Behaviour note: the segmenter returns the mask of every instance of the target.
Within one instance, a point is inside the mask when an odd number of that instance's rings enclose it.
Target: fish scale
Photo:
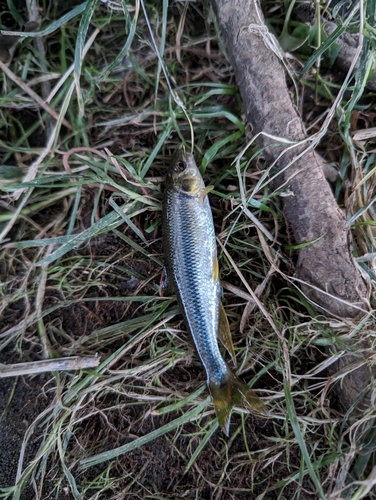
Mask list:
[[[185,319],[194,341],[199,355],[207,372],[211,374],[218,381],[225,375],[227,368],[219,350],[217,339],[219,308],[218,297],[220,293],[219,284],[213,281],[213,271],[216,248],[211,209],[207,197],[203,202],[195,197],[188,196],[184,193],[171,190],[166,195],[166,216],[169,221],[166,239],[172,243],[166,247],[171,250],[168,257],[167,276],[173,278],[178,297]]]
[[[176,293],[187,327],[194,341],[196,349],[206,371],[208,385],[212,395],[218,420],[224,431],[228,434],[231,411],[234,405],[244,402],[250,409],[265,414],[262,401],[242,382],[233,374],[221,355],[218,344],[218,337],[220,321],[221,289],[219,281],[215,234],[212,214],[204,183],[192,155],[179,151],[174,156],[167,174],[163,206],[163,238],[165,261],[166,282]],[[226,335],[231,340],[230,331]],[[227,318],[224,324],[228,327]]]

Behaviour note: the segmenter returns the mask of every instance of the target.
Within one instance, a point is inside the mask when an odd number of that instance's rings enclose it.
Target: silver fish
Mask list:
[[[230,371],[220,352],[218,345],[218,336],[235,359],[228,322],[221,300],[221,289],[219,278],[216,243],[212,214],[207,194],[213,187],[206,187],[192,155],[179,149],[174,155],[167,173],[163,207],[163,239],[165,258],[165,271],[164,286],[173,290],[176,294],[188,329],[193,338],[198,354],[206,371],[208,385],[213,400],[218,422],[228,436],[231,413],[234,406],[243,403],[250,410],[258,414],[266,414],[264,404],[252,390]]]

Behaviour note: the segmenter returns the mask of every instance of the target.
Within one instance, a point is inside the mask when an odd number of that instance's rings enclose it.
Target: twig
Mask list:
[[[63,371],[78,370],[97,367],[100,362],[100,357],[96,356],[90,356],[82,357],[76,356],[54,359],[42,360],[34,362],[28,362],[8,365],[0,363],[0,378],[28,375],[32,375],[52,371]]]

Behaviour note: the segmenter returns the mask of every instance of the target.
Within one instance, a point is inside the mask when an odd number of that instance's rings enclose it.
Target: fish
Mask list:
[[[165,267],[161,287],[162,293],[172,292],[176,294],[187,328],[193,339],[197,352],[206,371],[207,383],[213,401],[218,423],[228,437],[232,409],[242,404],[252,412],[261,416],[267,414],[264,404],[256,394],[231,371],[221,354],[218,343],[218,337],[229,352],[236,363],[228,320],[221,299],[222,292],[220,283],[214,223],[208,196],[213,187],[206,187],[193,156],[180,148],[175,153],[167,170],[163,201],[162,220]]]

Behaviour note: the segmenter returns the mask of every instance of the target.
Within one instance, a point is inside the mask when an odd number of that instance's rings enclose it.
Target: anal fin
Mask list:
[[[220,301],[219,312],[218,333],[218,337],[230,355],[233,362],[236,367],[236,363],[237,365],[234,347],[232,340],[229,323],[227,317],[225,310],[222,303]]]

